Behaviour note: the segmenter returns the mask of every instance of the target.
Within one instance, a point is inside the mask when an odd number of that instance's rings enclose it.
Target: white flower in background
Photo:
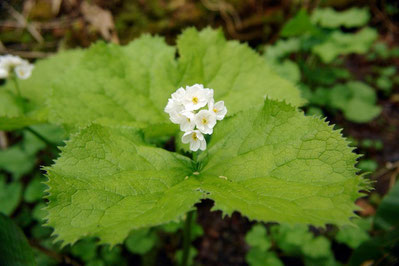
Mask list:
[[[15,72],[18,78],[21,79],[28,79],[31,75],[32,71],[34,67],[33,65],[28,63],[29,64],[22,64],[18,66],[15,67]]]
[[[204,88],[204,86],[200,84],[196,84],[192,86],[186,86],[186,88],[179,88],[176,92],[172,93],[164,110],[170,116],[170,120],[174,123],[180,125],[180,129],[185,133],[182,138],[182,143],[190,143],[190,150],[194,151],[206,149],[206,141],[203,134],[213,134],[213,129],[217,122],[217,120],[222,120],[227,112],[226,108],[223,101],[215,103],[213,97],[214,93],[213,89]],[[209,104],[208,108],[205,107]]]
[[[200,131],[205,134],[212,134],[213,132],[213,128],[216,124],[216,114],[208,110],[200,110],[195,116],[195,124]]]
[[[208,106],[209,106],[209,111],[214,112],[217,120],[222,120],[225,116],[227,112],[227,108],[224,105],[224,101],[220,101],[216,103],[212,100],[211,101]]]
[[[31,64],[26,60],[19,58],[21,57],[10,55],[6,55],[4,56],[0,56],[0,78],[5,78],[9,77],[13,70],[14,71],[15,71],[16,76],[21,79],[26,79],[30,77],[34,66]]]
[[[4,79],[8,77],[9,74],[7,70],[2,68],[1,67],[0,65],[0,79]]]
[[[195,151],[196,151],[199,149],[203,151],[206,149],[206,141],[202,133],[198,130],[192,130],[194,131],[189,131],[185,133],[182,137],[182,142],[186,144],[189,143],[190,145],[190,150]]]
[[[186,110],[192,111],[197,110],[207,105],[211,98],[213,98],[213,90],[208,89],[204,89],[203,85],[199,84],[195,84],[195,85],[186,87],[186,91],[183,98],[182,102]]]

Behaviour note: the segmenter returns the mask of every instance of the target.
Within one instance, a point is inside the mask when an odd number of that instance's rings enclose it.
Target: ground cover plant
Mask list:
[[[374,153],[385,149],[383,141],[361,137],[344,138],[339,127],[349,120],[359,124],[378,119],[386,113],[384,100],[393,97],[397,88],[396,69],[391,60],[396,56],[395,48],[387,48],[377,37],[376,29],[367,28],[370,16],[367,8],[353,8],[343,12],[320,8],[310,14],[302,9],[282,28],[281,35],[286,38],[271,46],[261,47],[261,55],[244,43],[226,40],[221,30],[187,28],[177,37],[176,45],[167,44],[163,38],[146,34],[123,46],[99,41],[87,48],[60,52],[29,67],[25,61],[3,57],[1,65],[7,65],[4,84],[0,88],[0,129],[7,131],[8,148],[0,151],[0,203],[3,243],[17,238],[15,249],[0,244],[0,257],[25,264],[52,265],[62,263],[75,265],[176,264],[212,264],[222,261],[229,264],[270,265],[298,264],[313,265],[358,265],[367,260],[382,264],[394,264],[397,260],[397,228],[395,170],[395,160],[383,173],[390,176],[391,193],[382,200],[378,194],[372,194],[366,205],[361,205],[373,184],[366,175],[380,167]],[[353,54],[361,56],[374,67],[362,78],[352,76],[352,69],[343,67]],[[222,253],[212,259],[212,250],[219,250],[220,238],[229,243],[239,243],[240,249],[221,248]],[[359,35],[370,40],[352,49],[350,43]],[[326,121],[323,114],[333,115],[338,127]],[[331,53],[331,46],[342,50],[327,56],[323,49]],[[355,146],[367,155],[360,161]],[[23,65],[27,79],[16,68]],[[226,220],[231,230],[226,235]],[[13,252],[18,248],[26,252]]]

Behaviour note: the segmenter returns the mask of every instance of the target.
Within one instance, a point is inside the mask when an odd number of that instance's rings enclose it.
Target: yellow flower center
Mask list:
[[[198,104],[198,100],[199,102],[198,97],[194,97],[193,96],[192,101],[194,104]]]
[[[202,124],[207,124],[207,122],[208,122],[206,118],[202,118]]]
[[[215,107],[213,110],[216,114],[218,111]]]
[[[192,136],[193,140],[197,141],[196,140],[198,139],[196,133],[193,133]]]

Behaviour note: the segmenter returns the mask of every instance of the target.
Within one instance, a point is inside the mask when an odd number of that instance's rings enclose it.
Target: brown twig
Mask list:
[[[30,34],[35,38],[37,42],[42,43],[44,42],[44,40],[40,33],[38,31],[32,24],[28,23],[25,17],[17,11],[9,4],[7,2],[3,2],[4,6],[7,8],[11,15],[22,27],[27,29]]]

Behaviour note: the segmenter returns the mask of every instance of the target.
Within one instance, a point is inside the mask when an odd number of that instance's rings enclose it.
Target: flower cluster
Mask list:
[[[172,122],[180,125],[180,129],[185,132],[182,138],[182,143],[190,143],[190,150],[194,151],[206,149],[206,141],[203,134],[212,134],[217,121],[223,119],[227,112],[226,108],[223,101],[215,102],[213,96],[214,92],[213,89],[204,88],[202,84],[196,84],[192,86],[186,86],[186,89],[180,88],[171,95],[165,108],[165,112],[168,113]]]
[[[10,55],[6,55],[4,56],[0,56],[0,79],[8,78],[10,74],[14,71],[16,75],[19,79],[26,79],[30,77],[34,66],[31,64],[26,60],[19,58],[21,57]]]

